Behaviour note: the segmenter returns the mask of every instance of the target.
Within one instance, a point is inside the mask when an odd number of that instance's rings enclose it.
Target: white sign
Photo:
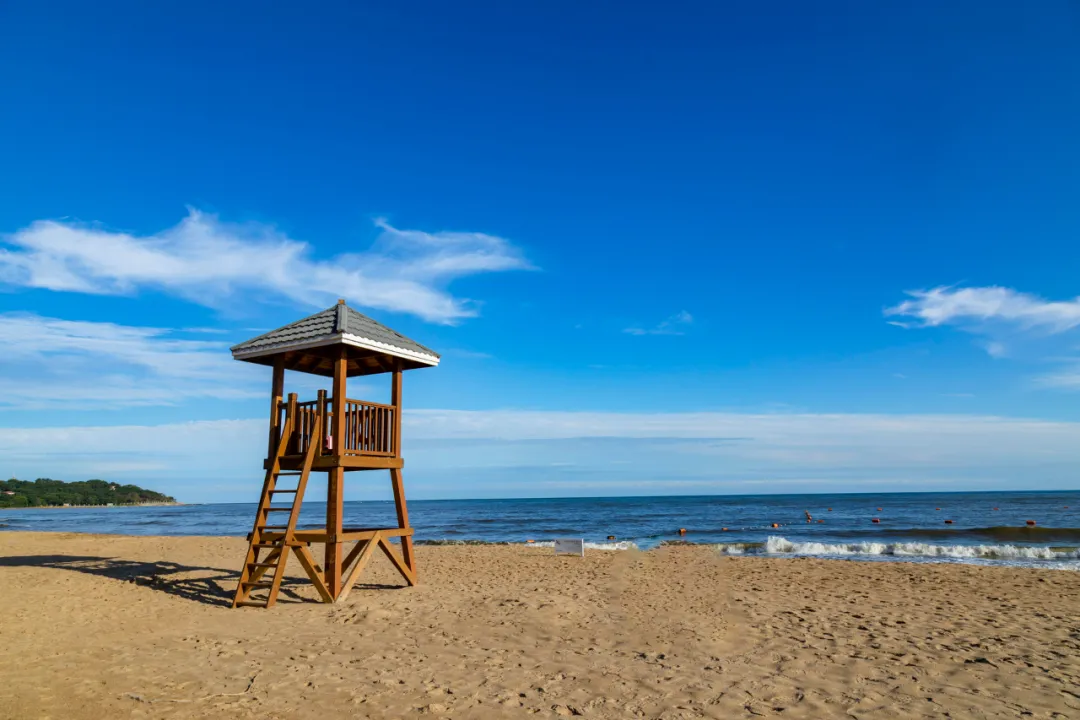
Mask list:
[[[555,555],[568,554],[584,556],[584,544],[583,539],[555,539],[554,543]]]

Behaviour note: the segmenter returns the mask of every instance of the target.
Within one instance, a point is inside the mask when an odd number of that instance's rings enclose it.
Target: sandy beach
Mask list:
[[[228,608],[245,542],[236,538],[122,537],[48,533],[1,533],[0,587],[4,608],[0,629],[0,716],[7,718],[214,718],[439,717],[473,718],[582,716],[587,718],[1080,717],[1080,576],[1075,572],[928,564],[722,557],[706,547],[670,547],[647,552],[589,552],[585,558],[553,557],[550,550],[522,547],[419,547],[421,585],[405,589],[385,558],[375,559],[356,591],[341,605],[321,605],[293,562],[278,605],[270,611]]]

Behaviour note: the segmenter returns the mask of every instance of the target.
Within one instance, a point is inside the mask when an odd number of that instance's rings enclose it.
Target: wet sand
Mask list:
[[[503,547],[418,547],[421,586],[405,589],[387,560],[378,556],[342,605],[319,605],[294,559],[277,607],[270,610],[228,608],[245,545],[241,539],[96,536],[48,533],[0,533],[0,718],[396,718],[417,717],[494,718],[581,716],[587,718],[1080,717],[1080,572],[900,563],[722,557],[705,547],[670,547],[647,552],[588,552],[586,558],[554,557],[549,548]]]

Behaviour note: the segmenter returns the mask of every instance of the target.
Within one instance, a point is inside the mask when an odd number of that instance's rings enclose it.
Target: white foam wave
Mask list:
[[[618,550],[638,549],[638,546],[633,541],[618,541],[614,542],[584,542],[585,549],[600,550],[607,550],[611,551]],[[537,542],[526,543],[528,547],[539,547],[550,548],[554,547],[554,541],[539,541]]]
[[[966,559],[1027,560],[1071,560],[1080,559],[1080,550],[1057,551],[1048,547],[1019,546],[1006,544],[992,545],[940,545],[912,542],[889,543],[867,542],[834,544],[815,542],[794,542],[780,536],[770,536],[760,551],[766,554],[781,554],[807,556],[854,556],[858,555]],[[719,545],[718,549],[726,554],[743,554],[748,547],[743,544]]]

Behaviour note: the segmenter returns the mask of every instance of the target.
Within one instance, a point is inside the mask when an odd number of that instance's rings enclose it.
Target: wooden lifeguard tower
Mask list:
[[[440,355],[339,302],[336,306],[230,348],[235,359],[273,367],[270,424],[264,483],[233,607],[270,607],[275,603],[290,550],[294,553],[324,602],[332,603],[344,599],[377,548],[382,550],[411,586],[416,584],[416,569],[402,477],[401,437],[402,371],[438,365]],[[397,513],[397,528],[343,528],[342,502],[345,472],[389,469]],[[326,528],[297,530],[297,522],[309,476],[312,471],[328,473]],[[391,373],[391,404],[384,404],[346,398],[347,377]],[[331,398],[321,389],[316,400],[299,402],[295,393],[283,397],[285,369],[333,378]],[[324,564],[318,566],[309,548],[312,543],[325,543]],[[396,554],[389,539],[400,538],[401,558]],[[278,484],[284,477],[296,481],[290,488]],[[346,555],[343,548],[347,542],[356,542]]]

